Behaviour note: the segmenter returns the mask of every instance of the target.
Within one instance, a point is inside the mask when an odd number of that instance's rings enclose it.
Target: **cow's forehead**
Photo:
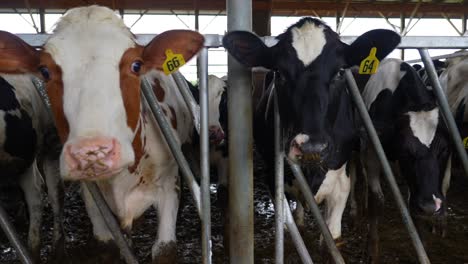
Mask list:
[[[95,6],[79,8],[71,10],[60,19],[56,26],[52,35],[45,44],[44,48],[59,64],[74,63],[83,63],[83,60],[90,60],[103,59],[113,61],[119,61],[124,51],[131,47],[135,46],[134,36],[132,34],[119,17],[111,10],[107,8]]]
[[[290,28],[292,40],[291,44],[296,51],[298,58],[303,62],[304,66],[308,65],[318,57],[321,53],[326,43],[325,32],[325,24],[317,24],[311,21],[307,21],[299,26]]]

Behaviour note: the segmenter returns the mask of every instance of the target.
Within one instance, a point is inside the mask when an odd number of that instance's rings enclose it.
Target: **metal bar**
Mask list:
[[[409,213],[392,172],[390,165],[386,157],[382,146],[365,105],[353,76],[350,70],[346,68],[345,72],[345,76],[353,99],[362,119],[369,137],[381,163],[385,177],[388,182],[398,207],[402,215],[403,221],[412,241],[413,245],[415,249],[420,263],[430,263],[429,259]]]
[[[253,204],[253,160],[252,117],[251,72],[229,55],[228,58],[228,98],[229,162],[229,177],[228,181],[229,189],[229,242],[230,246],[229,253],[230,263],[235,264],[241,263],[246,264],[254,263],[254,235],[253,223],[254,219]],[[252,27],[252,0],[227,0],[226,5],[228,24],[228,31],[237,30],[244,30],[251,31]]]
[[[122,233],[118,223],[107,204],[95,183],[85,182],[85,185],[91,194],[100,212],[116,243],[120,250],[121,255],[122,255],[127,263],[132,264],[138,263],[136,258],[133,254],[124,237]],[[32,77],[31,79],[43,102],[46,107],[48,114],[52,117],[52,112],[50,106],[50,102],[45,89],[42,81],[35,77]]]
[[[140,13],[140,15],[130,27],[131,30],[143,17],[149,10],[144,10],[144,11]]]
[[[172,135],[171,127],[164,114],[158,102],[157,101],[151,86],[146,78],[142,78],[142,83],[141,87],[143,95],[165,138],[167,143],[179,166],[179,168],[187,183],[190,191],[194,199],[194,203],[196,207],[200,217],[201,219],[202,217],[200,195],[200,188],[194,177],[192,172],[187,161],[183,155],[181,150],[173,134]]]
[[[198,58],[198,65],[200,66],[199,79],[200,116],[201,125],[200,128],[200,147],[201,189],[202,224],[202,262],[205,264],[211,264],[211,228],[210,195],[210,175],[209,152],[209,142],[208,133],[209,117],[208,110],[209,112],[208,89],[208,48],[203,48],[200,52]]]
[[[435,49],[465,49],[468,45],[468,36],[405,36],[397,48],[412,49],[426,48]],[[43,45],[50,35],[48,34],[16,34],[30,45],[36,47],[40,47]],[[205,34],[205,47],[218,47],[222,46],[221,41],[223,36],[215,34]],[[148,43],[154,38],[155,34],[137,34],[137,40],[139,44],[144,45]],[[340,36],[342,41],[349,44],[353,42],[358,37],[354,36]],[[272,39],[275,37],[262,37],[262,39]]]
[[[303,174],[300,168],[300,166],[287,159],[290,167],[295,177],[298,182],[298,185],[311,210],[316,221],[323,236],[324,240],[335,263],[344,264],[345,262],[333,239],[329,230],[323,218],[319,208]]]
[[[464,148],[462,139],[460,135],[452,114],[449,107],[447,99],[439,81],[436,71],[428,52],[427,49],[419,49],[420,54],[426,70],[431,81],[433,89],[434,90],[438,100],[439,106],[442,112],[446,124],[449,129],[450,134],[454,143],[456,151],[457,151],[463,166],[465,173],[465,177],[468,177],[468,158],[466,152]]]
[[[281,138],[281,132],[280,119],[278,107],[278,101],[276,92],[273,87],[274,99],[274,124],[275,168],[275,244],[275,264],[282,264],[284,261],[284,212],[285,210],[283,205],[284,193],[284,159],[283,146]],[[275,80],[275,76],[273,79],[273,84],[274,86]]]
[[[185,25],[187,29],[191,29],[190,28],[179,16],[175,11],[171,9],[170,12],[174,15],[175,15],[178,20],[183,24]]]
[[[18,256],[21,262],[25,264],[33,264],[33,262],[27,249],[23,245],[20,240],[14,228],[11,224],[8,219],[8,216],[4,209],[0,205],[0,225],[5,234],[12,245],[15,249]]]
[[[461,19],[462,19],[462,31],[463,35],[466,35],[467,33],[467,24],[468,14],[464,14]]]
[[[42,8],[40,9],[39,10],[40,26],[40,30],[41,31],[37,32],[43,34],[46,33],[45,16],[45,12],[43,8]]]
[[[308,264],[312,264],[313,262],[307,250],[307,248],[294,221],[289,204],[286,198],[284,196],[283,201],[283,206],[285,214],[285,223],[292,240],[295,246],[302,261],[302,263]],[[275,262],[275,264],[278,264],[278,262]]]
[[[347,1],[342,14],[341,19],[338,18],[337,21],[338,22],[339,22],[337,26],[337,32],[339,36],[341,33],[341,29],[344,22],[344,19],[346,15],[350,2],[351,1]],[[337,16],[338,17],[338,13]]]
[[[412,24],[410,25],[412,26],[408,25],[407,29],[408,27],[407,33],[411,31],[420,21],[422,18],[422,16],[421,16]]]
[[[119,224],[107,204],[98,187],[96,183],[90,182],[85,182],[85,188],[87,188],[96,204],[101,214],[115,241],[120,250],[121,255],[128,264],[136,264],[138,263],[137,259],[130,248],[122,232],[121,232]]]
[[[194,125],[198,133],[200,134],[200,107],[194,98],[183,75],[178,71],[172,74],[172,75],[188,107],[190,112],[191,112]]]
[[[402,36],[406,36],[408,32],[409,32],[412,27],[410,27],[413,19],[420,6],[422,2],[423,1],[419,0],[415,7],[414,8],[410,16],[410,19],[406,27],[403,28]]]
[[[383,18],[384,18],[387,23],[388,24],[392,27],[394,31],[398,32],[399,31],[397,27],[397,25],[396,27],[393,23],[392,24],[389,20],[383,13],[379,11],[378,14]]]
[[[431,60],[443,59],[450,58],[466,56],[468,56],[468,51],[459,51],[461,52],[447,54],[443,55],[435,56],[431,57]],[[422,59],[420,57],[419,59],[415,59],[406,61],[405,62],[409,63],[413,63],[422,61]]]
[[[405,32],[406,28],[406,23],[405,16],[402,12],[400,15],[400,34],[403,36],[407,34]],[[405,52],[405,50],[403,49],[401,49],[401,60],[404,60]]]
[[[442,13],[442,15],[448,22],[459,35],[462,36],[463,34],[463,32],[459,32],[461,31],[455,26],[451,20],[446,14],[442,12],[441,15]]]
[[[26,6],[32,22],[33,26],[37,33],[40,33],[39,29],[38,29],[34,19],[32,13],[30,5],[29,0],[24,0],[24,2]]]

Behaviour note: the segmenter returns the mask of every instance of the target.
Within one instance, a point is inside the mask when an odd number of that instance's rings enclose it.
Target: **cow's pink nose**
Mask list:
[[[222,129],[218,126],[210,126],[209,129],[209,138],[210,142],[216,145],[220,144],[224,139],[225,137],[225,135]]]
[[[65,150],[65,160],[70,172],[70,177],[73,179],[99,179],[105,176],[109,176],[113,174],[118,170],[121,157],[121,147],[119,142],[115,138],[97,137],[89,138],[82,139],[75,143],[67,146]]]

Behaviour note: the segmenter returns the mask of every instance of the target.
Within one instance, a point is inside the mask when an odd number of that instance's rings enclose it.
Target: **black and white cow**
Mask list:
[[[225,196],[226,196],[227,184],[228,162],[227,133],[228,129],[227,124],[227,99],[226,82],[224,78],[220,78],[214,75],[208,75],[208,103],[209,107],[208,111],[209,115],[209,122],[210,158],[210,164],[216,169],[218,182],[218,195],[220,191]],[[199,91],[198,87],[187,81],[187,83],[193,96],[197,103],[199,103]],[[192,142],[195,147],[195,152],[199,147],[199,139],[195,136]],[[227,200],[227,197],[222,198]]]
[[[55,250],[55,260],[59,262],[63,252],[63,230],[62,226],[63,190],[58,170],[58,157],[61,147],[55,148],[53,144],[58,142],[52,120],[48,114],[45,106],[32,83],[30,74],[0,74],[0,185],[14,186],[19,184],[24,193],[29,215],[29,223],[28,240],[33,259],[38,263],[40,259],[40,236],[43,208],[43,179],[40,174],[39,167],[45,175],[46,185],[54,216],[53,246]],[[54,135],[57,141],[53,141]]]
[[[291,26],[282,34],[276,38],[277,43],[270,47],[266,46],[256,35],[248,32],[236,31],[228,33],[223,40],[223,45],[235,59],[247,67],[264,67],[276,72],[275,89],[279,100],[279,109],[287,157],[294,162],[300,164],[318,203],[325,201],[327,206],[326,221],[334,239],[341,238],[341,220],[350,189],[350,181],[347,171],[352,146],[357,138],[353,115],[353,108],[350,96],[347,92],[344,77],[340,72],[341,69],[360,64],[369,54],[372,47],[377,47],[377,57],[381,59],[393,50],[400,41],[399,35],[389,30],[376,30],[370,31],[357,38],[351,45],[344,44],[332,29],[322,21],[314,18],[306,17]],[[274,161],[273,118],[273,104],[268,103],[269,93],[274,92],[269,88],[257,107],[254,119],[254,137],[256,146],[265,160],[269,175],[273,176]],[[291,183],[292,179],[285,178],[287,183]]]
[[[440,220],[444,218],[446,214],[447,204],[445,199],[450,177],[450,159],[451,149],[448,132],[438,108],[435,97],[432,91],[428,89],[414,68],[399,59],[386,59],[380,65],[377,73],[373,75],[357,76],[358,82],[362,91],[363,98],[388,158],[399,165],[399,173],[406,181],[409,187],[410,196],[409,201],[410,210],[413,216],[434,216]],[[377,223],[384,204],[384,197],[380,183],[381,166],[373,147],[369,142],[362,153],[362,159],[367,173],[370,193],[369,200],[369,211],[370,223],[369,242],[370,258],[378,262],[378,244]]]

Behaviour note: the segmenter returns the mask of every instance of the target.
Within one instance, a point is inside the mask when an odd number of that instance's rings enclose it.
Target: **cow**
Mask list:
[[[40,263],[40,247],[43,207],[44,180],[41,176],[41,172],[45,179],[48,197],[52,207],[54,224],[52,245],[54,253],[52,261],[59,262],[63,256],[63,244],[64,240],[62,220],[63,210],[63,187],[58,171],[58,155],[61,144],[57,144],[56,135],[51,118],[48,114],[47,109],[40,96],[33,84],[31,75],[9,72],[0,74],[0,185],[13,187],[19,185],[23,191],[29,215],[28,244],[34,261]]]
[[[174,263],[176,258],[176,240],[175,231],[180,191],[178,166],[158,126],[152,118],[148,106],[140,95],[140,85],[144,77],[149,81],[180,145],[190,140],[193,125],[187,108],[173,78],[166,74],[197,54],[205,42],[201,34],[187,30],[167,31],[156,36],[145,46],[137,44],[135,37],[120,18],[109,8],[94,5],[70,9],[58,22],[54,30],[40,50],[36,50],[14,35],[2,31],[0,37],[1,54],[0,71],[23,72],[37,74],[43,78],[50,101],[54,119],[63,147],[60,157],[60,172],[63,179],[83,182],[92,181],[96,183],[112,211],[119,220],[121,228],[130,233],[134,219],[140,217],[151,205],[157,209],[159,218],[157,238],[152,247],[152,261],[159,263]],[[83,196],[88,214],[92,223],[94,236],[103,245],[115,245],[111,234],[99,214],[98,210],[87,189],[83,188]]]
[[[209,131],[210,151],[209,155],[210,159],[210,164],[216,169],[218,182],[218,195],[220,191],[222,196],[226,196],[225,192],[227,189],[228,158],[227,139],[227,94],[226,87],[227,85],[225,79],[212,75],[208,75],[208,103],[209,107],[208,111],[209,117]],[[193,96],[197,103],[199,103],[199,87],[187,82]],[[196,137],[194,137],[193,144],[195,151],[199,149],[199,142]],[[228,197],[224,197],[221,199],[225,199]]]
[[[465,56],[450,58],[446,60],[446,67],[440,75],[439,79],[442,87],[446,93],[448,102],[452,112],[464,138],[468,135],[466,128],[463,124],[468,122],[468,109],[466,105],[468,101],[468,57],[466,54]]]
[[[367,32],[360,36],[350,45],[342,42],[337,33],[322,21],[315,18],[305,17],[289,27],[285,32],[276,37],[276,44],[269,47],[258,37],[252,33],[243,31],[229,32],[223,39],[223,45],[234,58],[247,67],[263,67],[275,72],[274,85],[269,87],[256,108],[254,118],[254,141],[257,149],[264,159],[271,190],[273,190],[274,147],[273,110],[272,104],[273,92],[277,94],[283,142],[285,146],[285,154],[288,159],[302,167],[308,184],[319,204],[325,201],[327,207],[325,215],[326,222],[333,238],[337,240],[341,238],[341,220],[350,189],[350,181],[347,171],[348,162],[357,134],[355,127],[351,98],[346,89],[347,88],[342,69],[360,64],[370,53],[372,46],[377,48],[376,56],[382,59],[396,47],[400,41],[400,36],[394,32],[380,29]],[[286,189],[291,188],[294,181],[285,173]]]
[[[438,107],[434,93],[426,86],[416,70],[408,64],[398,59],[387,59],[382,61],[375,75],[359,75],[355,72],[357,82],[361,89],[363,98],[388,159],[396,163],[395,172],[403,177],[409,186],[409,207],[412,215],[417,219],[421,217],[435,217],[442,225],[445,221],[447,207],[446,195],[449,184],[451,167],[450,163],[451,149],[448,131]],[[378,262],[379,252],[377,225],[384,205],[384,196],[380,183],[380,176],[382,169],[373,146],[369,142],[362,147],[362,161],[368,178],[369,198],[369,239],[368,244],[371,262]]]

